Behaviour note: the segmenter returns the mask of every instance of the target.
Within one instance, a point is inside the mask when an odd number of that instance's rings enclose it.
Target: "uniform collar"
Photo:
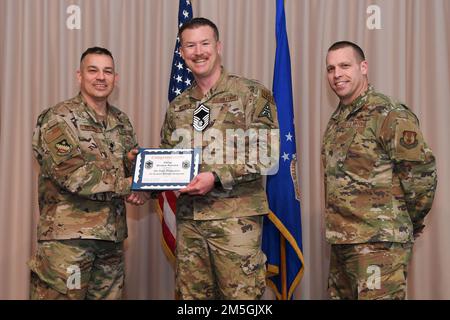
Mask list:
[[[189,97],[195,99],[193,100],[202,101],[200,100],[206,101],[210,99],[214,96],[222,92],[226,91],[227,85],[228,73],[222,65],[221,68],[221,74],[218,80],[208,92],[204,95],[203,94],[201,90],[195,81],[194,82],[193,86],[189,89],[188,93]]]
[[[120,122],[118,118],[118,111],[107,102],[107,119],[106,117],[107,124],[107,128],[108,130],[112,129],[118,125],[120,124]],[[75,97],[76,101],[83,105],[84,110],[89,116],[93,122],[103,127],[102,123],[97,119],[96,114],[96,113],[92,107],[90,107],[80,92],[76,98]]]
[[[366,103],[368,99],[369,95],[371,95],[374,91],[374,87],[370,84],[369,84],[367,89],[364,93],[359,96],[351,103],[347,105],[346,105],[342,103],[339,104],[337,109],[332,116],[332,118],[336,120],[341,119],[345,119],[349,117],[351,115],[359,111]]]

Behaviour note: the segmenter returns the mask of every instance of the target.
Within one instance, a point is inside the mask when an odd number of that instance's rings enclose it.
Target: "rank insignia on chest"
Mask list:
[[[194,111],[193,116],[193,126],[196,131],[202,131],[208,126],[210,118],[210,109],[204,105],[200,104]]]

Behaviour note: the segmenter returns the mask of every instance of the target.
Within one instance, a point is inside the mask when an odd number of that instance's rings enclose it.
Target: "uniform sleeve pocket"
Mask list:
[[[423,150],[424,150],[424,140],[421,132],[417,125],[413,122],[400,119],[398,124],[396,127],[394,144],[393,157],[395,159],[398,161],[424,161],[425,157]]]

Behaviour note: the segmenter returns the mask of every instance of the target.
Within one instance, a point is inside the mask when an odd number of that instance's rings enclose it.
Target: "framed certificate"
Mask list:
[[[141,148],[136,158],[136,162],[131,189],[136,191],[157,190],[176,190],[185,187],[198,173],[200,149],[163,149]]]

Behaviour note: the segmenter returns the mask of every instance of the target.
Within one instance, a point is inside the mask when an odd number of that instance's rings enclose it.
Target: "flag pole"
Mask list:
[[[287,277],[286,270],[287,272],[286,259],[286,241],[285,239],[281,234],[280,239],[281,260],[280,264],[281,270],[280,269],[282,287],[281,298],[283,300],[287,300],[288,295],[287,292],[288,291],[287,286]]]

